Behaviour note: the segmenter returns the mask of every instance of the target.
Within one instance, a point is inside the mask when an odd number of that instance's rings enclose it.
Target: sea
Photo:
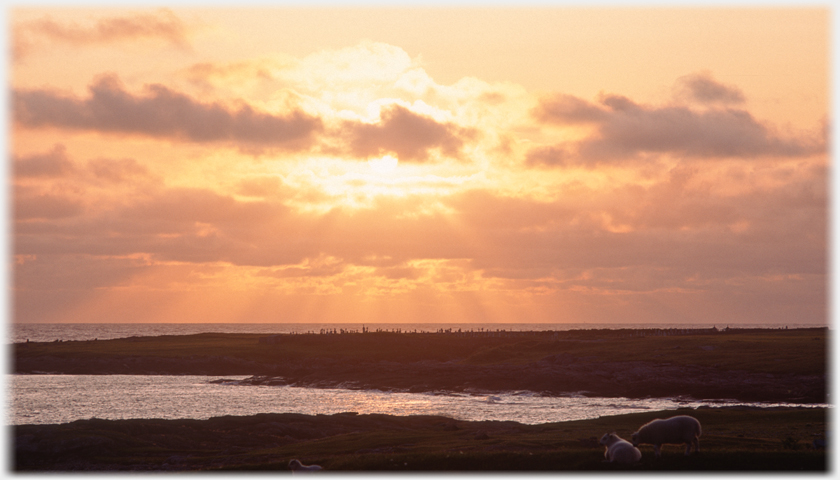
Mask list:
[[[204,419],[227,415],[245,416],[261,413],[297,413],[313,415],[352,412],[363,414],[385,413],[395,415],[439,415],[466,421],[514,421],[525,425],[587,419],[635,412],[735,406],[766,408],[781,406],[816,407],[834,407],[829,404],[807,404],[744,402],[727,399],[589,397],[576,391],[552,397],[529,391],[415,393],[345,388],[310,388],[287,386],[251,385],[246,376],[150,375],[69,375],[47,374],[26,375],[6,374],[6,425],[57,424],[92,418],[109,419],[156,418],[165,419]],[[184,335],[210,332],[231,333],[319,333],[322,329],[361,331],[363,326],[371,331],[434,332],[447,329],[468,331],[560,331],[577,329],[708,328],[786,328],[778,325],[590,324],[320,324],[28,324],[10,326],[8,343],[108,339],[139,336]],[[817,327],[822,325],[791,325],[787,328]]]

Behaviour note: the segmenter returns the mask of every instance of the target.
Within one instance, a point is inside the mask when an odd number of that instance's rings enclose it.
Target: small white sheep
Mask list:
[[[686,444],[685,456],[690,454],[692,444],[694,445],[695,453],[699,453],[699,438],[701,434],[701,424],[695,417],[681,415],[664,419],[656,419],[640,427],[638,431],[631,435],[632,445],[637,446],[641,444],[653,444],[656,458],[661,457],[661,444]]]
[[[303,465],[300,461],[296,459],[292,459],[289,463],[289,467],[293,472],[311,472],[318,471],[322,470],[322,467],[318,465]]]
[[[625,463],[634,463],[639,461],[642,455],[639,449],[627,441],[618,436],[614,432],[609,434],[604,434],[598,442],[606,447],[604,455],[608,462]]]

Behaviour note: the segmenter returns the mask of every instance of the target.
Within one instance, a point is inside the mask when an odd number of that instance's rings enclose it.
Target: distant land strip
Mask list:
[[[647,397],[688,397],[698,399],[731,399],[743,401],[826,403],[826,387],[828,328],[766,329],[675,329],[642,329],[543,331],[457,331],[420,332],[386,331],[324,331],[300,334],[232,334],[210,333],[82,341],[13,343],[13,372],[20,374],[56,373],[69,374],[139,374],[251,375],[254,384],[264,384],[410,391],[496,391],[527,390],[549,395],[580,393],[591,396],[642,398]]]

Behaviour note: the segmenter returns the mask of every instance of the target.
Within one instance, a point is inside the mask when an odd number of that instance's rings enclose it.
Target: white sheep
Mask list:
[[[639,449],[627,441],[618,436],[614,432],[609,434],[604,434],[598,442],[606,447],[604,455],[608,462],[627,463],[634,463],[639,461],[642,455]]]
[[[656,458],[661,456],[661,444],[686,444],[685,456],[690,454],[692,444],[694,445],[695,453],[699,453],[699,438],[701,434],[701,424],[695,417],[683,415],[662,419],[656,419],[640,427],[638,431],[631,435],[632,445],[637,446],[641,444],[653,444]]]
[[[311,472],[318,471],[322,470],[322,467],[318,465],[303,465],[300,461],[296,459],[292,459],[289,463],[289,467],[293,472]]]

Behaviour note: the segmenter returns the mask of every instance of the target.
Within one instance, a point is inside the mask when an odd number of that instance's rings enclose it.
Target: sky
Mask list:
[[[9,10],[9,124],[13,322],[237,322],[542,323],[827,324],[830,10],[804,7],[508,8],[331,7],[315,8],[137,8],[16,7]]]

